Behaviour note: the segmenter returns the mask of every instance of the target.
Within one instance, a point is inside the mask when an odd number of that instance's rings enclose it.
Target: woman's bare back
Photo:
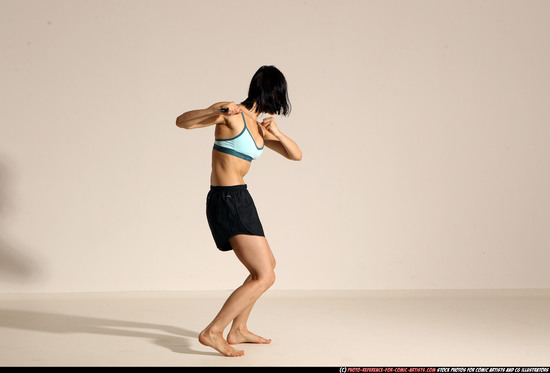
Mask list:
[[[244,184],[244,179],[250,168],[252,162],[212,149],[212,169],[210,183],[215,186],[226,186]],[[225,117],[225,124],[216,124],[215,135],[215,139],[228,139],[236,136],[243,131],[245,124],[243,120],[243,115],[248,129],[252,135],[256,144],[260,147],[263,146],[264,141],[262,131],[261,133],[257,122],[257,118],[250,113],[247,109],[241,106],[242,115],[233,114]]]

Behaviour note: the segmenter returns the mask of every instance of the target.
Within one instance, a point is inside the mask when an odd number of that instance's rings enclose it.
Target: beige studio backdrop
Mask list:
[[[303,162],[291,162],[267,150],[253,165],[246,181],[258,207],[270,243],[278,262],[275,289],[513,289],[550,288],[550,122],[550,1],[487,1],[237,0],[233,1],[147,0],[0,0],[1,105],[0,126],[0,292],[49,292],[234,289],[247,275],[233,254],[217,251],[205,220],[205,199],[208,192],[213,128],[185,131],[174,126],[178,114],[223,100],[244,100],[252,74],[263,64],[275,64],[287,77],[293,110],[290,117],[276,118],[280,128],[301,146]]]

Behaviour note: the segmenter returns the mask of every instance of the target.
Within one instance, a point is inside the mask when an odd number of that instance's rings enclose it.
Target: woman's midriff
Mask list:
[[[237,157],[214,150],[212,150],[212,170],[210,183],[214,186],[227,186],[244,184],[244,177],[250,168],[251,162],[241,159]]]

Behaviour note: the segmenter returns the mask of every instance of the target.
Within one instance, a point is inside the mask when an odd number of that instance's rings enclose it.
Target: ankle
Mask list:
[[[222,336],[223,332],[223,330],[218,330],[215,328],[211,327],[207,327],[200,333],[207,336]]]
[[[248,330],[246,326],[247,325],[239,325],[235,326],[232,326],[232,327],[229,333],[231,334],[234,333],[238,333],[243,334],[247,332]]]

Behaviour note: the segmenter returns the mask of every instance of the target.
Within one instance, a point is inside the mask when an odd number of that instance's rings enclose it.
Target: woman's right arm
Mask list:
[[[194,110],[186,112],[176,118],[176,125],[181,128],[190,129],[206,127],[216,124],[221,124],[225,123],[224,113],[219,109],[226,108],[228,109],[227,114],[235,114],[237,110],[239,113],[240,110],[234,102],[219,102],[205,109]]]

